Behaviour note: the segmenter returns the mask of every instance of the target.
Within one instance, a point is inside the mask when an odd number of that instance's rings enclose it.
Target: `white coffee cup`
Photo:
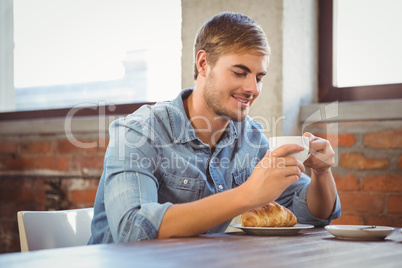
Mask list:
[[[309,157],[309,138],[304,136],[278,136],[276,137],[270,137],[269,140],[269,147],[271,151],[272,151],[279,147],[283,145],[290,144],[297,144],[303,146],[305,149],[302,151],[288,155],[289,156],[294,157],[300,161],[303,162]]]

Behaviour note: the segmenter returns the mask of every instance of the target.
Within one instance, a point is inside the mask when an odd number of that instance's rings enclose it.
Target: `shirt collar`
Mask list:
[[[183,102],[194,90],[190,88],[191,89],[186,89],[180,92],[180,94],[167,105],[167,111],[169,115],[170,121],[170,125],[172,130],[172,134],[176,143],[186,143],[195,140],[199,140],[196,132],[189,121],[185,112]],[[232,120],[230,121],[217,146],[223,147],[233,143],[238,136],[236,127]]]

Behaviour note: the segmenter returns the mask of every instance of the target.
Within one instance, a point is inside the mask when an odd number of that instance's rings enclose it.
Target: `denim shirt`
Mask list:
[[[187,118],[182,101],[192,93],[190,89],[182,92],[172,102],[161,102],[151,106],[145,105],[131,115],[114,121],[109,127],[110,139],[104,162],[104,171],[100,180],[94,206],[94,215],[91,228],[93,232],[88,244],[113,243],[150,239],[155,239],[163,217],[168,207],[174,204],[194,201],[235,187],[244,183],[251,174],[255,166],[265,154],[269,147],[261,125],[248,117],[242,122],[230,122],[212,153],[208,145],[201,141]],[[329,224],[331,220],[340,216],[340,203],[338,197],[332,214],[328,220],[317,219],[309,211],[306,204],[306,190],[311,178],[303,174],[299,181],[288,187],[276,201],[292,210],[298,218],[298,222],[320,226]],[[209,232],[224,232],[230,221],[212,228]]]

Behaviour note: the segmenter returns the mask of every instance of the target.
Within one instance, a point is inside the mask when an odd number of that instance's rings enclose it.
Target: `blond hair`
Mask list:
[[[212,66],[214,66],[220,56],[230,53],[243,54],[249,52],[260,53],[264,55],[270,55],[270,49],[269,44],[265,34],[261,27],[253,20],[247,16],[239,13],[227,12],[223,12],[209,19],[200,29],[195,40],[194,49],[194,54],[195,58],[200,50],[204,50],[207,54],[207,62]],[[194,79],[197,79],[198,73],[197,67],[195,62],[194,71]]]

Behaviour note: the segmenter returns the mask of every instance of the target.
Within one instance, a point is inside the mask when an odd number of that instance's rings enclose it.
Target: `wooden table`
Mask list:
[[[102,268],[141,267],[170,267],[174,268],[183,267],[195,268],[200,267],[240,267],[244,268],[255,267],[343,267],[374,267],[378,268],[393,267],[402,267],[402,234],[397,229],[383,241],[348,241],[336,239],[323,228],[316,228],[301,231],[298,235],[288,236],[249,236],[241,232],[209,235],[187,238],[134,242],[122,244],[99,245],[5,254],[0,255],[0,268],[31,267],[49,267],[62,268],[91,267]]]

